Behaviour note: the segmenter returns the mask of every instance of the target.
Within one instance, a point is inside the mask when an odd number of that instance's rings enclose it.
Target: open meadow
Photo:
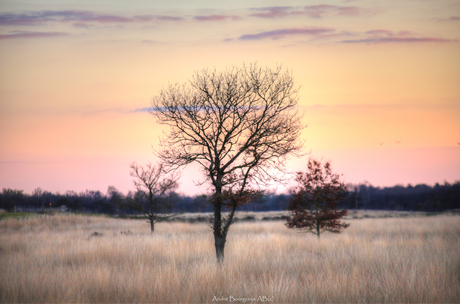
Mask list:
[[[222,266],[217,266],[212,232],[206,223],[158,223],[154,235],[149,234],[149,225],[143,221],[89,216],[61,215],[48,216],[27,219],[5,219],[0,221],[0,302],[17,303],[83,302],[87,303],[154,302],[238,303],[255,301],[296,303],[301,302],[332,302],[455,303],[460,302],[460,216],[446,215],[423,217],[347,219],[351,226],[340,235],[324,234],[319,242],[315,236],[286,229],[282,221],[238,222],[231,226],[225,250],[225,260]],[[91,236],[95,231],[103,235]]]

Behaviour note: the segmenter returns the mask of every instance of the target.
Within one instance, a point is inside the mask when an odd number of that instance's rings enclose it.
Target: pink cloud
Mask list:
[[[4,26],[7,25],[39,25],[46,24],[47,20],[41,19],[33,19],[29,18],[26,16],[13,16],[1,15],[0,18],[0,25]]]
[[[134,16],[133,19],[140,21],[151,21],[155,20],[162,21],[180,21],[184,19],[180,17],[167,16],[161,15],[137,15],[139,16]]]
[[[311,17],[318,18],[320,18],[327,14],[338,14],[340,7],[333,5],[319,4],[321,5],[317,5],[305,6],[304,9],[307,15]]]
[[[452,16],[449,18],[438,19],[438,21],[443,22],[456,21],[460,21],[460,17],[458,16]]]
[[[167,16],[164,16],[160,15],[161,16],[155,16],[156,20],[163,21],[180,21],[184,19],[180,17]]]
[[[75,22],[77,23],[73,23],[73,26],[77,28],[86,28],[90,27],[85,23],[81,22]]]
[[[362,38],[358,39],[339,41],[342,43],[363,43],[368,44],[391,43],[418,43],[425,42],[439,43],[452,42],[453,40],[441,38],[429,37],[417,37],[416,33],[409,31],[404,31],[394,32],[390,30],[382,29],[378,29],[376,30],[371,30],[364,33],[367,37]]]
[[[285,17],[293,13],[291,12],[293,11],[288,11],[293,8],[291,7],[285,6],[287,7],[271,7],[256,9],[258,10],[262,10],[266,12],[264,12],[251,14],[250,16],[252,16],[262,18],[280,18]]]
[[[338,7],[338,15],[351,16],[356,16],[364,14],[365,12],[364,10],[355,6],[350,6],[348,7]]]
[[[393,32],[389,30],[382,29],[379,29],[375,30],[371,30],[366,32],[366,34],[373,36],[392,36],[393,34]]]
[[[243,18],[238,16],[232,15],[234,16],[224,15],[209,15],[207,16],[195,16],[194,19],[200,21],[220,21],[228,19],[235,20],[240,20]]]
[[[367,34],[371,36],[380,37],[384,36],[391,37],[405,36],[414,35],[415,33],[411,31],[400,31],[396,33],[390,30],[380,29],[376,29],[378,30],[371,30],[364,33]]]
[[[411,31],[402,31],[398,32],[398,34],[399,36],[403,36],[414,35],[415,33]]]
[[[53,21],[62,21],[85,22],[90,21],[104,23],[118,22],[117,23],[131,22],[135,19],[116,15],[98,14],[88,11],[69,10],[59,11],[48,11],[35,11],[19,14],[0,14],[0,25],[8,25],[41,24]]]
[[[69,33],[57,32],[40,32],[20,31],[15,31],[11,33],[13,34],[0,35],[0,40],[6,39],[23,38],[41,38],[48,37],[65,36],[69,35]]]
[[[320,5],[305,6],[304,8],[308,15],[319,18],[327,16],[335,15],[344,16],[356,16],[365,14],[366,12],[365,10],[355,6],[344,6],[328,5],[322,4]]]
[[[137,15],[139,16],[135,16],[132,18],[140,21],[150,21],[156,18],[155,17],[154,15]]]
[[[410,43],[425,42],[442,43],[451,42],[454,40],[445,39],[441,38],[425,37],[418,38],[414,37],[385,37],[377,38],[379,37],[375,38],[369,38],[353,40],[345,40],[340,42],[343,43],[365,43],[369,44],[388,43]]]
[[[39,25],[44,24],[52,19],[52,15],[51,17],[45,10],[40,12],[15,14],[17,13],[0,13],[0,25],[4,26],[7,25]]]
[[[283,38],[287,36],[296,35],[303,35],[314,36],[333,32],[333,29],[325,28],[292,28],[290,29],[280,29],[271,31],[256,33],[258,34],[251,34],[243,35],[238,38],[240,40],[258,40],[271,38],[272,39],[279,39]]]
[[[84,18],[78,19],[80,20],[88,22],[108,23],[120,23],[133,22],[134,20],[133,18],[129,18],[120,16],[112,15],[98,15],[94,16],[89,16]]]
[[[282,18],[297,15],[306,15],[313,18],[321,18],[327,16],[339,15],[344,16],[354,16],[364,14],[365,12],[364,10],[358,7],[354,6],[341,6],[321,4],[319,5],[313,5],[301,7],[295,7],[285,6],[273,7],[257,8],[252,10],[263,11],[249,15],[252,16],[262,18]]]
[[[154,20],[165,21],[176,21],[183,20],[183,18],[178,17],[155,15],[142,15],[131,17],[127,17],[118,15],[102,14],[89,11],[67,10],[61,11],[33,11],[19,14],[11,13],[6,13],[0,14],[0,25],[37,25],[44,24],[55,21],[68,22],[75,22],[74,24],[89,22],[104,23],[118,23],[141,22],[146,22]]]

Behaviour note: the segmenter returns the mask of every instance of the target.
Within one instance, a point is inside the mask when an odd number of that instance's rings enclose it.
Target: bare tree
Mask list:
[[[198,163],[203,171],[205,178],[201,183],[209,182],[214,190],[211,201],[214,209],[213,228],[217,260],[222,263],[224,256],[224,250],[228,228],[232,222],[236,209],[252,195],[252,190],[247,190],[250,185],[260,185],[270,181],[282,181],[280,172],[285,172],[285,157],[293,154],[298,155],[304,144],[298,139],[304,126],[297,112],[298,90],[294,86],[292,74],[279,68],[260,68],[255,64],[241,68],[234,67],[221,72],[204,70],[196,73],[188,85],[172,85],[166,90],[162,90],[159,95],[153,98],[151,113],[157,118],[159,123],[170,126],[170,130],[161,141],[157,154],[170,168],[178,168],[191,163]],[[226,211],[230,211],[228,216],[222,214]]]
[[[339,221],[340,219],[347,214],[347,210],[336,210],[336,204],[346,193],[346,188],[339,175],[333,174],[329,161],[322,165],[318,160],[310,159],[307,168],[307,172],[298,172],[296,179],[298,186],[293,192],[288,204],[288,208],[290,215],[287,219],[287,227],[293,229],[299,229],[316,234],[319,239],[322,232],[339,233],[350,225]]]
[[[32,193],[32,196],[36,198],[39,203],[40,205],[41,203],[42,212],[44,212],[45,203],[47,194],[46,191],[42,191],[44,190],[40,187],[38,187],[34,189]]]
[[[151,233],[154,233],[154,225],[159,221],[176,215],[168,213],[176,201],[171,195],[172,191],[178,187],[179,174],[174,172],[169,173],[161,163],[155,166],[150,163],[143,167],[134,162],[130,166],[131,170],[130,175],[134,178],[133,181],[137,190],[134,194],[126,196],[122,199],[118,199],[114,200],[119,207],[132,209],[141,213],[147,218],[151,228]],[[111,193],[115,195],[120,196],[115,189],[108,188]]]

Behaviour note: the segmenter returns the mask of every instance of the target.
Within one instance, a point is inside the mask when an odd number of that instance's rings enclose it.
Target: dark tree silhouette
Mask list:
[[[290,214],[286,224],[288,228],[295,229],[300,229],[317,235],[319,240],[321,233],[326,232],[340,233],[344,229],[350,225],[339,221],[340,219],[347,214],[347,210],[336,210],[336,203],[343,197],[346,192],[346,188],[343,182],[341,182],[338,174],[333,174],[331,168],[330,163],[326,162],[323,167],[320,161],[310,159],[307,168],[307,172],[298,172],[296,178],[298,186],[294,191],[288,203],[288,210]]]
[[[159,123],[170,126],[170,131],[161,141],[160,149],[156,154],[172,168],[177,168],[193,163],[199,164],[206,179],[200,183],[210,182],[214,191],[211,200],[213,208],[213,229],[217,260],[222,263],[228,228],[232,222],[235,211],[253,192],[247,190],[250,185],[259,185],[271,181],[279,181],[285,168],[284,163],[285,157],[300,152],[303,146],[299,139],[303,126],[297,112],[297,91],[294,87],[292,75],[288,71],[283,72],[280,67],[273,70],[268,68],[262,69],[253,64],[242,68],[234,67],[223,72],[205,70],[195,74],[188,86],[173,85],[153,98],[151,113],[157,118]],[[226,206],[231,209],[228,218],[222,213],[228,210]]]
[[[24,191],[22,190],[6,188],[3,188],[2,193],[2,205],[7,208],[6,209],[11,211],[15,211],[15,206],[19,205],[24,200],[25,196]]]
[[[120,199],[120,194],[113,188],[109,188],[109,192],[113,198],[114,196],[118,197],[113,200],[119,208],[128,208],[140,212],[147,218],[151,228],[151,233],[154,233],[154,225],[159,221],[176,215],[165,213],[171,210],[173,205],[176,201],[175,197],[170,195],[172,191],[178,187],[179,174],[168,172],[162,164],[155,165],[147,164],[144,168],[136,163],[130,165],[131,170],[130,174],[134,179],[133,181],[138,191],[133,194]]]

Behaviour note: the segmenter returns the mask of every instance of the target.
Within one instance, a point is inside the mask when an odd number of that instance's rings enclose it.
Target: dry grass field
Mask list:
[[[349,219],[350,227],[340,235],[324,234],[319,243],[315,236],[288,230],[281,221],[235,223],[230,229],[223,266],[217,267],[212,234],[207,224],[171,223],[157,224],[154,235],[150,235],[148,224],[142,221],[92,217],[55,215],[28,219],[6,219],[0,221],[0,301],[15,303],[83,302],[87,303],[156,302],[239,303],[255,301],[298,303],[313,302],[392,303],[458,303],[460,299],[460,216],[440,216],[405,218],[379,218]],[[96,231],[103,236],[89,236]],[[120,234],[129,230],[133,234]]]

